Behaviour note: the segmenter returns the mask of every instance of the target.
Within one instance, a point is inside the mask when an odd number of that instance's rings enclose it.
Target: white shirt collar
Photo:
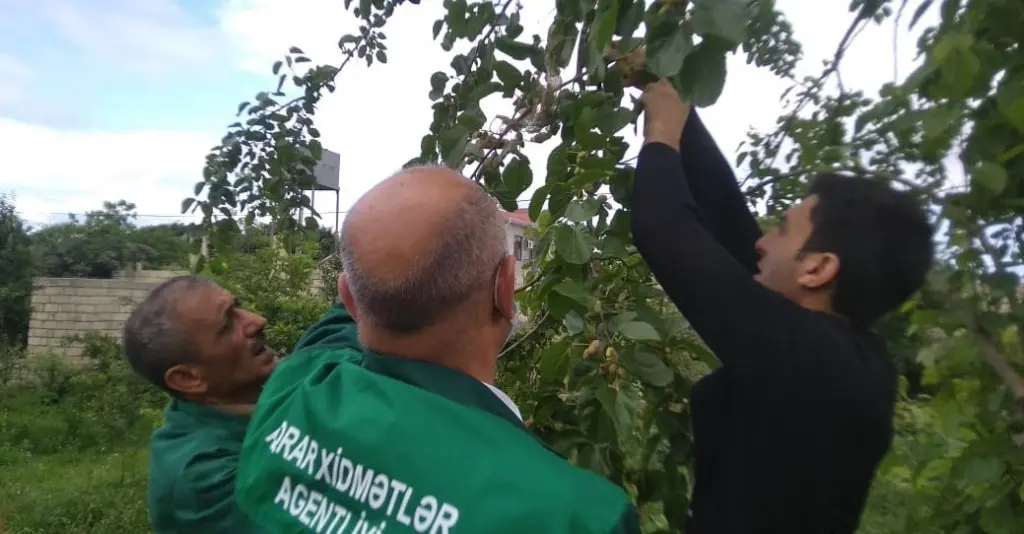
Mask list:
[[[522,421],[521,413],[516,404],[512,401],[510,397],[498,388],[490,384],[483,382],[495,395],[500,400],[513,412],[520,421]]]

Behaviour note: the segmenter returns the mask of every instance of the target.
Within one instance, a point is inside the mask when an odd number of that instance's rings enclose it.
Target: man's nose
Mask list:
[[[254,335],[266,327],[266,320],[260,315],[247,311],[242,311],[245,315],[246,331],[246,335]]]

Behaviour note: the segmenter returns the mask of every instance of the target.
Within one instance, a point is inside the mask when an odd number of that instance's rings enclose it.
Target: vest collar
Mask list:
[[[503,419],[517,427],[526,430],[514,404],[503,392],[500,396],[494,392],[495,388],[459,371],[432,363],[409,359],[382,355],[366,351],[364,354],[363,367],[372,372],[393,378],[436,394],[462,405],[479,409]]]
[[[172,399],[167,409],[167,415],[168,423],[173,423],[198,426],[217,426],[231,430],[238,430],[244,433],[248,424],[248,419],[252,412],[253,406],[235,405],[217,406],[204,404],[178,399]]]

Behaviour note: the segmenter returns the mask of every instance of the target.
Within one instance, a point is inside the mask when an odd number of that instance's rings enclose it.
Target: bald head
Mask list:
[[[343,266],[349,288],[363,318],[378,328],[398,333],[413,333],[436,324],[473,296],[494,291],[494,280],[499,264],[507,254],[504,231],[498,218],[496,204],[477,184],[446,168],[417,167],[406,169],[377,185],[363,196],[348,213],[341,233]]]

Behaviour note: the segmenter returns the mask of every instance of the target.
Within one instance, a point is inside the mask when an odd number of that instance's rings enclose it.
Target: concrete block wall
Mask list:
[[[114,279],[35,278],[36,289],[33,294],[31,303],[33,311],[30,322],[28,345],[30,350],[36,352],[51,352],[68,357],[80,356],[81,347],[61,347],[66,336],[91,332],[105,333],[119,339],[123,324],[132,310],[155,287],[171,277],[185,273],[181,271],[157,271],[141,270],[121,273]]]

